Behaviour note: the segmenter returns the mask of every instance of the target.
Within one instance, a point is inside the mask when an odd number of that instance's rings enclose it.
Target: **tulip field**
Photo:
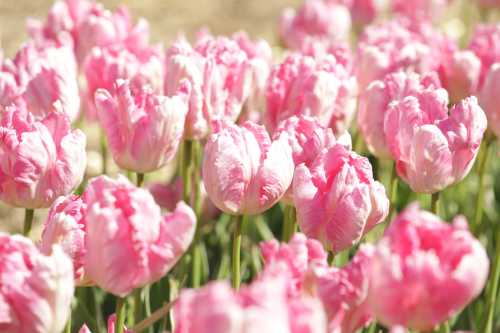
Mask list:
[[[500,332],[500,0],[353,0],[241,1],[237,0],[163,1],[147,0],[118,5],[112,0],[56,0],[40,13],[21,9],[26,0],[0,4],[0,333],[361,333]],[[22,13],[22,29],[17,21],[13,13]]]

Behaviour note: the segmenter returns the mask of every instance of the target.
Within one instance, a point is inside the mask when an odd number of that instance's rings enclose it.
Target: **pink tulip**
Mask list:
[[[259,214],[268,209],[282,198],[292,181],[294,168],[291,150],[287,142],[286,133],[272,142],[264,127],[247,121],[241,126],[219,122],[214,125],[215,130],[206,143],[202,169],[203,179],[208,195],[216,207],[229,214]]]
[[[387,6],[388,0],[344,0],[344,2],[348,7],[350,11],[353,22],[354,23],[361,26],[368,24],[375,20],[385,8]]]
[[[99,89],[104,89],[109,91],[113,95],[115,92],[115,82],[120,79],[126,80],[130,80],[131,89],[139,91],[147,87],[159,94],[161,93],[163,84],[163,63],[161,54],[159,49],[155,47],[147,48],[139,53],[135,53],[131,50],[118,46],[106,48],[94,48],[87,57],[84,66],[84,71],[87,82],[86,93],[87,111],[87,116],[90,120],[94,120],[98,117],[94,102],[95,92]]]
[[[450,0],[414,0],[410,1],[404,0],[392,0],[392,10],[396,13],[404,16],[416,22],[427,21],[433,21],[439,19],[446,9],[446,8]]]
[[[111,314],[113,315],[109,316],[107,326],[107,333],[115,333],[116,319],[116,314]],[[78,333],[92,333],[88,327],[84,324],[80,329]],[[123,331],[123,333],[132,333],[132,331],[127,329],[126,326]]]
[[[279,24],[279,30],[280,36],[286,46],[291,49],[298,50],[302,48],[302,44],[312,39],[318,40],[322,40],[326,42],[334,40],[348,40],[351,28],[351,19],[348,8],[336,1],[320,0],[305,0],[302,5],[297,11],[291,8],[286,8],[282,13]]]
[[[444,62],[440,75],[443,86],[449,92],[451,103],[456,103],[465,98],[476,93],[478,88],[479,81],[481,70],[481,62],[472,51],[456,51],[452,52],[448,60]]]
[[[493,64],[500,62],[500,23],[495,24],[483,25],[478,25],[475,30],[468,47],[481,61],[481,72],[479,86],[481,88]]]
[[[60,245],[63,251],[72,259],[74,270],[74,277],[76,285],[86,285],[89,281],[86,279],[84,270],[85,242],[85,238],[86,228],[84,220],[84,216],[86,205],[79,196],[71,195],[67,197],[59,197],[53,204],[49,211],[42,233],[41,242],[39,246],[42,253],[49,255],[54,244]]]
[[[310,116],[316,118],[322,126],[331,126],[335,134],[342,134],[349,126],[354,114],[357,89],[356,81],[345,66],[332,55],[328,55],[321,59],[315,60],[314,58],[297,54],[291,54],[283,62],[272,70],[269,80],[267,91],[267,102],[266,125],[272,132],[280,122],[292,116]]]
[[[175,211],[162,217],[160,209],[155,203],[153,198],[147,190],[134,187],[127,179],[121,176],[116,181],[105,176],[100,176],[90,182],[84,194],[84,200],[88,206],[84,219],[87,228],[86,243],[86,250],[84,268],[86,273],[90,279],[103,289],[117,296],[124,297],[134,289],[156,281],[168,272],[187,249],[193,239],[196,221],[193,210],[182,202],[178,204]]]
[[[384,127],[387,142],[396,164],[398,175],[409,184],[412,190],[419,193],[434,193],[462,180],[471,169],[479,150],[482,138],[487,126],[487,120],[475,97],[466,98],[448,112],[448,100],[446,91],[430,87],[415,96],[408,96],[401,100],[391,103],[385,117]]]
[[[357,52],[358,62],[356,68],[361,93],[373,80],[380,80],[389,73],[410,69],[418,73],[426,73],[439,70],[454,42],[437,31],[428,23],[411,24],[407,19],[397,19],[377,24],[366,28],[360,38]]]
[[[316,267],[314,271],[315,279],[316,292],[318,296],[322,301],[326,310],[329,322],[329,332],[352,333],[368,325],[372,320],[371,312],[367,302],[370,273],[370,265],[374,250],[373,246],[365,244],[358,251],[352,260],[348,264],[341,268],[331,267]]]
[[[117,80],[115,84],[115,97],[109,91],[102,89],[97,90],[95,96],[95,103],[98,113],[98,117],[101,125],[105,131],[113,158],[119,167],[141,173],[151,172],[160,168],[173,159],[176,153],[184,131],[184,122],[188,109],[187,102],[189,91],[189,82],[185,82],[178,94],[171,97],[159,96],[147,88],[140,91],[133,91],[128,81]]]
[[[164,91],[168,97],[176,93],[182,80],[187,79],[191,84],[192,89],[190,98],[189,109],[186,121],[185,137],[189,139],[198,139],[203,138],[209,134],[212,122],[218,120],[235,121],[241,113],[244,103],[249,97],[252,81],[251,66],[247,54],[236,42],[227,38],[216,38],[208,36],[199,40],[194,48],[183,38],[178,39],[167,51],[165,68],[166,72]]]
[[[410,206],[393,221],[378,244],[372,260],[368,298],[370,306],[378,321],[387,326],[402,325],[409,328],[422,331],[429,331],[458,312],[479,295],[485,284],[488,274],[489,260],[483,247],[467,229],[467,223],[463,217],[456,217],[451,225],[441,221],[437,216],[419,209],[417,204]]]
[[[412,96],[423,93],[426,89],[436,89],[440,87],[440,83],[437,75],[431,74],[420,76],[413,73],[396,72],[387,75],[381,80],[373,81],[360,96],[358,112],[358,126],[371,153],[380,158],[390,158],[391,155],[384,129],[384,122],[391,102],[400,100],[407,96]]]
[[[481,90],[479,94],[479,99],[480,103],[486,114],[488,118],[488,123],[491,129],[496,135],[498,137],[500,137],[500,106],[498,102],[498,96],[499,94],[498,89],[500,86],[500,62],[493,65],[489,71]]]
[[[54,111],[40,121],[35,121],[33,115],[20,108],[12,106],[2,112],[0,122],[0,199],[9,204],[14,206],[32,209],[49,207],[57,197],[68,194],[82,181],[86,164],[86,136],[79,130],[71,130],[69,120],[66,115],[58,111]]]
[[[0,297],[0,331],[5,332],[28,333],[41,333],[62,332],[70,313],[74,289],[73,272],[71,261],[58,246],[54,246],[50,254],[42,254],[30,240],[21,236],[11,236],[0,232],[0,278],[1,282]]]
[[[311,166],[301,164],[296,168],[293,183],[294,202],[297,210],[297,220],[303,232],[309,237],[320,240],[326,247],[336,252],[343,250],[351,246],[376,225],[384,220],[388,213],[389,203],[383,185],[373,179],[372,170],[368,159],[348,150],[339,143],[319,155]]]

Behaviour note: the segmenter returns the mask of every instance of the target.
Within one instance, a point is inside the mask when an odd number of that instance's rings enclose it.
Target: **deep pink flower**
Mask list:
[[[42,254],[30,240],[19,235],[11,236],[0,232],[0,279],[1,283],[0,296],[0,330],[4,332],[29,333],[41,333],[62,332],[71,311],[71,303],[74,291],[73,272],[71,261],[59,246],[54,246],[49,254]]]
[[[33,115],[20,108],[12,106],[7,108],[1,113],[0,128],[0,199],[9,204],[19,207],[35,209],[36,208],[48,208],[57,197],[68,194],[82,181],[86,165],[86,137],[79,129],[71,130],[69,120],[66,115],[58,111],[52,112],[41,121],[35,121]]]
[[[303,232],[309,237],[320,240],[326,247],[336,252],[350,247],[377,224],[383,221],[388,213],[389,203],[383,185],[373,180],[372,169],[368,159],[348,150],[339,143],[331,148],[322,152],[310,167],[302,163],[296,168],[293,183],[294,202],[297,210],[297,220]]]
[[[431,86],[417,94],[391,103],[384,120],[384,128],[387,142],[392,155],[395,160],[398,174],[403,180],[409,184],[413,191],[420,193],[433,193],[441,190],[463,179],[471,169],[479,150],[482,138],[487,126],[487,120],[475,97],[465,99],[448,111],[448,100],[446,91]]]
[[[294,168],[291,150],[285,134],[272,141],[264,127],[250,122],[245,122],[242,126],[226,123],[215,123],[215,131],[208,139],[205,149],[202,174],[208,196],[217,207],[226,213],[235,214],[258,214],[268,209],[281,199],[290,185],[293,175]]]
[[[385,8],[388,4],[389,0],[344,0],[343,2],[347,5],[350,11],[353,23],[362,26],[370,23],[376,19]]]
[[[348,40],[351,28],[351,18],[348,8],[337,1],[319,0],[305,0],[300,8],[297,10],[290,8],[286,8],[281,15],[279,23],[279,29],[280,37],[288,48],[296,50],[300,50],[303,44],[311,40],[321,40],[325,42],[336,40]]]
[[[393,221],[377,246],[372,262],[368,300],[371,308],[378,321],[387,326],[401,325],[413,329],[423,331],[431,330],[437,325],[446,320],[462,309],[478,295],[485,285],[488,274],[489,260],[483,247],[467,229],[467,223],[463,217],[456,217],[451,225],[442,221],[437,216],[419,209],[417,204],[410,206]]]
[[[390,158],[391,156],[385,132],[384,125],[386,115],[387,115],[390,103],[400,100],[407,96],[414,96],[418,94],[422,94],[427,89],[436,89],[440,87],[440,82],[436,75],[432,74],[421,76],[414,73],[395,72],[387,75],[381,80],[373,81],[360,96],[357,119],[359,128],[370,151],[376,156],[380,158]]]
[[[116,181],[105,176],[101,176],[91,180],[84,194],[84,200],[87,205],[87,210],[84,218],[87,229],[86,242],[86,250],[84,268],[88,277],[100,287],[113,294],[122,297],[127,295],[134,289],[156,281],[168,272],[187,249],[193,239],[196,221],[193,210],[181,201],[175,211],[162,217],[161,212],[150,193],[146,190],[134,187],[126,178],[120,176]]]
[[[185,119],[188,109],[189,84],[186,80],[178,94],[171,97],[159,96],[147,88],[137,91],[131,89],[130,82],[119,80],[115,84],[115,95],[106,90],[100,89],[95,93],[95,102],[100,123],[106,134],[112,155],[117,165],[124,169],[142,173],[150,172],[160,168],[173,159],[183,135]]]
[[[183,38],[178,39],[167,51],[165,67],[166,71],[164,91],[167,96],[176,93],[182,80],[188,79],[192,87],[189,106],[189,110],[186,121],[185,137],[198,139],[204,137],[210,133],[212,121],[220,120],[235,121],[241,113],[244,103],[248,98],[253,80],[251,66],[247,54],[235,41],[228,38],[206,36],[198,41],[194,48]]]
[[[54,244],[60,245],[63,251],[71,258],[73,262],[75,285],[84,285],[90,282],[86,279],[84,270],[85,242],[86,226],[83,218],[85,213],[86,205],[79,196],[71,195],[67,197],[60,197],[54,202],[49,211],[43,230],[39,247],[42,253],[49,255]]]
[[[269,130],[273,131],[280,122],[292,116],[308,116],[316,118],[322,126],[331,126],[335,134],[342,134],[349,126],[355,111],[355,103],[357,92],[356,80],[350,73],[343,62],[339,62],[334,55],[329,55],[317,60],[311,57],[297,54],[291,54],[279,65],[273,68],[269,80],[267,91],[267,108],[265,121]]]

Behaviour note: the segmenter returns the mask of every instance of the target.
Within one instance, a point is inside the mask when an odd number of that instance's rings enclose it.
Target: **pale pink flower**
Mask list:
[[[208,139],[205,149],[202,172],[205,186],[208,196],[217,207],[228,214],[258,214],[268,209],[282,198],[291,183],[294,169],[292,153],[287,141],[286,134],[281,135],[278,139],[272,141],[264,127],[247,121],[241,126],[219,122],[215,124],[214,132]]]
[[[71,311],[71,303],[74,291],[73,272],[71,261],[59,246],[54,246],[50,254],[42,254],[30,240],[19,235],[11,236],[0,232],[0,279],[2,288],[0,290],[0,316],[1,320],[0,329],[4,332],[29,333],[43,333],[62,332]]]
[[[100,123],[105,132],[113,158],[119,167],[136,172],[145,173],[157,170],[173,159],[183,135],[185,119],[188,109],[187,103],[189,92],[189,84],[186,80],[179,93],[171,97],[159,96],[147,88],[137,91],[131,89],[130,82],[119,80],[115,83],[115,95],[104,89],[97,90],[95,96],[95,103]]]
[[[481,62],[481,72],[479,86],[481,88],[490,70],[494,63],[500,62],[500,23],[495,24],[483,25],[478,25],[475,30],[469,44],[468,49],[472,51],[478,57]]]
[[[320,0],[305,0],[300,8],[297,10],[290,8],[286,8],[281,15],[279,23],[279,30],[280,36],[286,46],[291,49],[298,50],[302,49],[302,44],[306,43],[310,40],[320,40],[326,42],[337,40],[348,40],[351,28],[351,19],[349,11],[347,7],[336,1]]]
[[[107,329],[107,333],[115,333],[116,319],[116,314],[112,314],[112,315],[108,317]],[[80,329],[78,333],[92,333],[88,327],[84,324]],[[130,330],[129,330],[125,327],[123,331],[125,333],[134,333]]]
[[[491,129],[496,135],[498,137],[500,137],[500,105],[498,102],[499,97],[500,77],[500,62],[494,64],[491,68],[479,93],[479,99],[480,103],[486,114],[488,118],[488,124]]]
[[[292,116],[308,116],[316,118],[322,126],[331,126],[335,134],[341,135],[348,128],[354,115],[357,91],[357,85],[355,79],[343,62],[339,62],[334,55],[329,55],[317,60],[311,57],[298,54],[290,54],[281,64],[274,67],[269,78],[267,93],[267,109],[265,117],[266,127],[272,132],[280,122]]]
[[[445,90],[435,88],[431,86],[417,94],[391,103],[384,120],[384,128],[387,142],[392,155],[395,160],[398,174],[404,181],[408,183],[413,191],[420,193],[434,193],[462,180],[471,169],[477,155],[487,124],[486,117],[475,97],[466,98],[448,111],[448,98]]]
[[[161,52],[158,47],[154,47],[146,48],[138,52],[124,48],[120,46],[113,46],[106,48],[93,48],[87,58],[84,64],[84,72],[86,79],[86,89],[85,93],[86,103],[86,115],[89,120],[94,120],[98,117],[94,102],[95,92],[99,89],[104,89],[109,91],[113,95],[115,92],[115,82],[120,79],[125,80],[130,80],[131,89],[139,91],[146,87],[148,87],[156,93],[161,95],[163,84],[163,60]]]
[[[19,207],[35,209],[49,207],[57,197],[68,194],[82,181],[86,165],[86,136],[79,129],[71,130],[69,120],[64,113],[56,111],[52,112],[41,121],[35,121],[33,115],[20,108],[12,106],[7,108],[1,113],[0,128],[0,199],[9,204]]]
[[[456,103],[469,96],[476,94],[478,88],[481,71],[481,63],[477,56],[472,52],[468,50],[457,50],[450,52],[449,58],[444,62],[439,74],[443,86],[448,92],[452,103]]]
[[[198,41],[194,48],[183,38],[178,39],[167,51],[165,66],[166,71],[164,91],[167,96],[176,93],[182,80],[188,79],[192,87],[189,106],[189,110],[186,121],[185,137],[189,139],[197,139],[206,137],[210,132],[212,122],[217,120],[236,121],[250,93],[252,82],[252,76],[251,65],[246,52],[233,40],[228,38],[205,36]]]
[[[84,270],[85,242],[86,227],[84,221],[84,216],[86,205],[79,196],[71,195],[67,197],[59,197],[52,205],[49,211],[43,230],[39,247],[42,253],[49,255],[54,244],[60,245],[63,251],[71,258],[73,262],[75,285],[84,285],[90,282],[86,279]]]
[[[348,150],[340,144],[336,144],[335,146],[322,152],[310,167],[302,163],[296,168],[293,183],[293,191],[294,201],[297,212],[297,220],[303,232],[309,237],[320,240],[329,249],[338,252],[351,246],[376,225],[384,220],[388,213],[389,202],[382,184],[373,180],[372,169],[368,159]]]
[[[357,121],[361,132],[370,152],[379,158],[390,158],[391,156],[386,137],[384,127],[385,118],[391,102],[400,100],[407,96],[417,95],[427,89],[435,89],[440,87],[440,83],[437,75],[431,74],[420,76],[414,73],[405,73],[400,71],[386,75],[382,80],[373,81],[360,96]]]
[[[88,207],[84,218],[87,230],[84,268],[88,277],[101,288],[115,295],[122,297],[127,295],[134,289],[156,281],[168,272],[187,249],[193,239],[196,222],[193,210],[181,201],[174,212],[163,216],[150,193],[144,189],[134,187],[125,177],[120,176],[116,181],[103,175],[90,181],[83,198]]]
[[[391,0],[391,5],[393,12],[397,13],[410,19],[416,22],[427,21],[436,21],[440,18],[447,8],[446,8],[450,0],[413,0],[409,1],[405,0]]]
[[[323,303],[326,311],[329,323],[329,332],[342,333],[353,333],[363,327],[366,327],[372,320],[371,312],[367,300],[370,275],[370,267],[371,261],[374,251],[374,247],[369,244],[361,245],[361,247],[353,258],[348,264],[341,268],[333,267],[320,267],[316,266],[314,269],[314,279],[315,291]]]
[[[486,252],[481,244],[467,229],[467,223],[463,217],[456,217],[451,225],[432,214],[421,210],[416,203],[408,207],[391,223],[384,236],[378,244],[372,260],[368,298],[370,306],[377,320],[387,326],[401,325],[415,330],[424,331],[432,330],[435,326],[448,319],[467,305],[482,291],[487,279],[489,262]]]
[[[343,2],[347,5],[350,11],[352,20],[354,24],[361,26],[368,24],[375,20],[388,5],[389,0],[344,0]]]

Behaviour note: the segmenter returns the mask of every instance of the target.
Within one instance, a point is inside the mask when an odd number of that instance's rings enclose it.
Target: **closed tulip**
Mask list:
[[[58,333],[62,331],[70,315],[74,289],[73,274],[73,268],[70,259],[58,246],[54,246],[49,253],[43,255],[30,240],[21,236],[11,236],[0,232],[0,279],[1,283],[0,296],[0,328],[1,332],[32,333]]]
[[[489,260],[483,247],[467,229],[467,224],[463,217],[456,217],[451,225],[432,214],[421,210],[414,204],[405,209],[391,224],[376,248],[372,261],[368,297],[370,306],[378,321],[389,327],[399,325],[421,331],[428,331],[451,317],[478,296],[485,284],[488,274]]]
[[[468,49],[474,53],[479,59],[481,63],[481,71],[479,83],[479,88],[481,88],[493,64],[500,62],[500,23],[494,24],[481,24],[476,27],[469,44]]]
[[[358,155],[354,152],[350,151],[340,144],[336,145],[322,152],[315,160],[311,166],[301,164],[296,169],[293,182],[293,189],[294,201],[297,213],[297,221],[303,231],[308,237],[320,240],[327,248],[337,252],[350,247],[376,225],[384,220],[388,213],[389,203],[383,185],[373,179],[372,168],[367,158]]]
[[[228,214],[258,214],[268,209],[278,201],[284,195],[292,180],[294,167],[291,150],[285,134],[272,141],[264,127],[246,121],[242,126],[226,123],[216,123],[215,132],[208,139],[206,144],[202,170],[203,179],[208,196],[217,207]]]
[[[95,102],[100,123],[106,134],[114,161],[122,168],[140,173],[150,172],[160,168],[173,159],[177,151],[184,132],[185,117],[188,110],[187,101],[189,94],[189,85],[187,81],[178,94],[171,97],[159,96],[147,88],[137,91],[132,90],[128,81],[118,80],[115,84],[115,95],[106,90],[98,90],[95,95]]]
[[[134,186],[124,177],[119,177],[116,181],[103,175],[91,180],[84,194],[84,200],[87,205],[87,209],[84,220],[87,228],[86,243],[86,250],[84,268],[88,277],[100,287],[113,294],[122,297],[126,296],[134,289],[156,281],[168,272],[187,249],[193,239],[196,221],[193,210],[181,202],[172,213],[162,216],[161,211],[148,191]]]
[[[2,112],[0,123],[0,199],[11,205],[30,209],[43,208],[49,207],[57,197],[68,194],[82,181],[86,165],[86,136],[79,130],[71,130],[69,118],[63,113],[56,111],[52,112],[41,121],[36,121],[32,114],[21,108],[13,106]]]
[[[488,123],[491,129],[496,135],[498,137],[500,137],[500,107],[498,103],[498,88],[500,85],[500,62],[493,65],[489,71],[481,90],[479,94],[479,99],[480,103],[486,114],[488,118]]]

